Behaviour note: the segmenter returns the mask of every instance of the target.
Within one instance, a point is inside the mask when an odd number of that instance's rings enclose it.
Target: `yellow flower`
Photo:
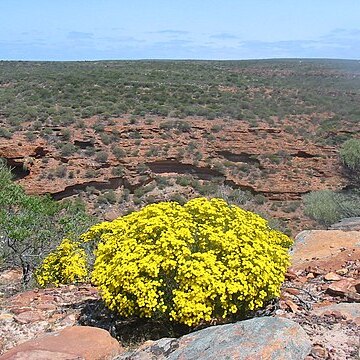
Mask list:
[[[83,241],[98,243],[95,253],[96,257],[92,278],[100,289],[105,304],[123,316],[162,317],[191,326],[220,317],[246,310],[251,310],[261,307],[269,299],[278,296],[281,284],[284,280],[284,274],[289,264],[288,249],[293,241],[285,235],[270,228],[266,220],[257,215],[227,203],[221,199],[196,198],[182,206],[175,202],[166,202],[149,205],[141,210],[109,222],[97,224],[81,237]]]

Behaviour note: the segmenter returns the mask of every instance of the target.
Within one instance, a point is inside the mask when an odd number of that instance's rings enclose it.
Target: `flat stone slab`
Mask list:
[[[40,360],[44,359],[59,360],[110,360],[122,352],[123,348],[120,345],[107,331],[98,328],[83,326],[74,326],[58,332],[50,333],[23,343],[11,349],[0,357],[0,360]]]
[[[231,324],[213,326],[184,336],[179,339],[163,339],[150,343],[146,343],[139,349],[133,352],[128,352],[117,357],[116,360],[145,360],[149,359],[170,360],[192,360],[196,359],[207,360],[233,359],[242,360],[264,359],[289,360],[302,360],[311,352],[311,343],[307,335],[300,325],[288,319],[282,318],[264,317],[262,318],[256,318]]]
[[[360,231],[325,230],[307,230],[301,232],[296,236],[294,245],[292,249],[291,270],[295,272],[302,271],[311,268],[318,268],[326,272],[335,271],[342,268],[350,260],[356,260],[360,259]]]

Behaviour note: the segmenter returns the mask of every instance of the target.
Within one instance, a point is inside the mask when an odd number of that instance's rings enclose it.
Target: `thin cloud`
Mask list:
[[[209,37],[213,39],[224,40],[234,40],[239,39],[239,37],[233,34],[227,33],[217,33],[219,34],[214,34]]]
[[[190,33],[187,31],[178,30],[170,29],[165,29],[163,30],[162,30],[150,32],[148,33],[157,34],[174,35],[186,35]]]
[[[67,38],[73,40],[87,40],[95,38],[93,33],[85,32],[72,31],[67,34]]]
[[[339,29],[335,29],[329,33],[321,37],[321,39],[327,40],[331,40],[350,39],[356,39],[360,38],[360,29],[343,29],[337,28]]]
[[[146,41],[129,36],[104,36],[106,37],[101,37],[97,38],[97,40],[110,42],[115,43],[132,43],[136,44],[143,43]]]

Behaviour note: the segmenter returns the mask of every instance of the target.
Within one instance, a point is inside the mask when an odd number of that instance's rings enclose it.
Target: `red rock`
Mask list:
[[[298,295],[300,292],[301,291],[295,288],[284,288],[284,290],[282,290],[292,295]]]
[[[286,298],[285,303],[292,312],[295,313],[299,312],[299,308],[298,305],[295,304],[292,300],[288,299],[287,300]]]
[[[40,297],[41,301],[44,301],[53,302],[55,299],[54,295],[46,294],[41,294]]]
[[[22,313],[25,312],[30,311],[33,309],[30,307],[16,307],[10,306],[9,309],[13,313],[17,315]]]
[[[18,323],[22,324],[26,324],[33,323],[39,321],[41,321],[45,319],[44,314],[39,311],[25,311],[27,312],[23,312],[18,315],[17,314],[14,318]]]
[[[330,281],[337,281],[342,279],[342,277],[336,273],[332,272],[328,272],[330,273],[327,273],[324,277],[325,280]]]
[[[309,279],[305,276],[299,276],[297,280],[301,283],[303,284],[307,282],[308,280]]]
[[[17,353],[14,357],[10,358],[12,360],[85,360],[85,358],[80,356],[67,353],[63,352],[58,352],[43,350],[25,350]]]
[[[61,360],[65,359],[70,360],[110,360],[124,351],[120,345],[107,331],[98,328],[75,326],[76,327],[67,328],[59,332],[44,335],[36,339],[31,340],[21,344],[13,348],[0,357],[0,360],[25,360],[34,359]]]
[[[10,270],[6,270],[0,273],[0,285],[7,285],[13,283],[20,283],[22,280],[22,275],[23,277],[22,270],[20,269],[8,269]]]
[[[325,271],[325,273],[334,272],[345,267],[349,260],[356,260],[360,259],[360,231],[324,230],[312,230],[310,231],[304,231],[298,234],[295,239],[295,243],[293,248],[292,265],[290,269],[294,272],[303,271],[310,268],[311,270],[315,269]],[[316,256],[316,260],[312,259]]]
[[[38,295],[36,291],[32,290],[30,291],[26,291],[9,298],[8,301],[8,303],[10,303],[15,306],[19,307],[23,307],[30,306],[30,305],[34,300],[38,298]]]
[[[36,306],[37,309],[46,311],[47,310],[56,310],[57,308],[57,306],[55,304],[51,303],[41,303]]]
[[[61,326],[71,326],[75,325],[76,322],[76,318],[75,314],[70,314],[66,316],[61,320],[61,323],[60,321]]]
[[[326,273],[326,271],[322,269],[317,266],[311,266],[306,270],[310,273],[313,273],[314,276],[325,275]],[[313,257],[312,260],[319,260],[319,258],[317,257]]]
[[[57,313],[53,314],[52,314],[50,318],[49,317],[48,322],[53,323],[59,320],[59,319],[63,318],[63,314]]]
[[[288,270],[285,275],[285,277],[289,280],[293,280],[297,278],[298,276],[297,274],[289,269]]]
[[[343,296],[346,294],[345,293],[349,292],[354,283],[353,279],[350,279],[346,278],[339,281],[334,282],[328,286],[327,291],[330,294],[334,296]]]

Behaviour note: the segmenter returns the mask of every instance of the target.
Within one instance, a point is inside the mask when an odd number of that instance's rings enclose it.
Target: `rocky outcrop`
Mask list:
[[[22,132],[15,133],[12,139],[3,140],[0,146],[0,157],[7,159],[10,165],[14,166],[17,177],[28,192],[37,194],[48,193],[53,194],[63,192],[69,187],[75,187],[87,181],[108,181],[114,168],[119,165],[129,170],[146,162],[155,174],[178,173],[189,173],[206,180],[219,176],[219,171],[212,166],[217,162],[228,161],[227,165],[221,171],[220,176],[233,181],[239,186],[253,188],[255,193],[260,193],[272,200],[291,200],[298,199],[306,192],[325,188],[340,189],[348,184],[340,170],[336,148],[312,144],[295,134],[286,133],[279,127],[252,127],[243,122],[231,121],[195,119],[189,118],[184,120],[192,131],[188,132],[179,132],[175,129],[162,128],[162,119],[154,117],[152,124],[140,123],[130,126],[124,124],[126,119],[112,119],[112,124],[105,127],[106,134],[112,137],[114,142],[107,145],[102,142],[100,133],[95,132],[92,127],[100,119],[94,118],[86,119],[86,129],[68,128],[72,133],[72,142],[78,151],[65,157],[61,156],[59,147],[54,146],[55,140],[39,138],[32,142],[28,141]],[[48,182],[46,178],[49,171],[62,164],[66,164],[68,173],[73,172],[73,176],[53,177]],[[124,180],[131,184],[141,183],[135,179],[144,176],[139,171],[125,173]],[[100,151],[106,152],[109,156],[105,165],[97,162],[94,154]],[[125,156],[117,160],[111,151],[115,145],[127,152]],[[218,132],[213,132],[209,138],[209,129],[216,125],[222,129]],[[89,178],[89,169],[98,172]],[[56,134],[52,135],[55,139],[61,128],[56,128]],[[86,151],[93,148],[93,155]],[[240,169],[246,164],[246,169]]]
[[[239,162],[254,165],[260,166],[260,161],[252,154],[244,153],[234,153],[230,151],[222,151],[218,152],[218,154],[223,157],[230,161],[235,162]]]
[[[143,345],[141,349],[121,355],[116,360],[154,359],[165,360],[176,360],[180,359],[184,360],[201,359],[205,360],[234,359],[242,360],[253,359],[303,360],[311,349],[311,344],[308,337],[303,329],[297,324],[287,319],[265,317],[263,318],[257,318],[226,325],[215,326],[186,335],[178,339],[162,339],[158,341]]]
[[[296,236],[292,252],[292,270],[296,272],[303,271],[310,268],[315,268],[326,273],[332,271],[337,270],[345,266],[348,261],[354,261],[360,259],[360,231],[326,230],[312,230],[310,231],[303,231]]]
[[[2,356],[0,356],[0,360],[27,360],[31,359],[36,360],[46,359],[57,360],[63,359],[80,360],[110,360],[123,351],[119,343],[109,335],[107,331],[93,327],[79,326],[74,326],[61,331],[43,335],[27,342],[23,343],[12,349]]]
[[[351,218],[347,218],[343,219],[339,222],[335,224],[331,225],[330,229],[333,230],[355,231],[360,231],[360,217],[353,217]]]
[[[150,169],[150,170],[156,174],[185,174],[192,175],[200,179],[206,180],[210,180],[216,177],[223,177],[223,174],[215,170],[208,167],[200,167],[189,164],[183,163],[176,160],[159,160],[161,161],[149,162],[145,163]]]
[[[92,187],[98,190],[111,189],[116,189],[125,183],[123,181],[121,178],[112,178],[102,181],[86,181],[65,187],[64,189],[58,192],[53,193],[52,196],[55,200],[60,200],[74,195],[80,191],[84,190],[88,187]]]

